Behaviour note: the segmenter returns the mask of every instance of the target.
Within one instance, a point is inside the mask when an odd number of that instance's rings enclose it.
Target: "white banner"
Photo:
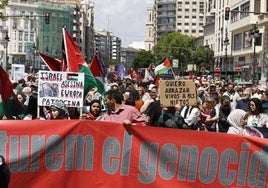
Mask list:
[[[38,105],[43,106],[49,106],[56,102],[57,101],[63,101],[67,108],[68,107],[82,107],[83,105],[84,91],[84,73],[65,72],[47,71],[39,71],[38,94]]]

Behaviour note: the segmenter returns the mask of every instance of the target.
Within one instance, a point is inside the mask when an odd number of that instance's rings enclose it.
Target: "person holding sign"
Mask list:
[[[146,124],[146,120],[138,110],[133,106],[127,105],[123,103],[123,94],[116,90],[110,90],[105,94],[106,103],[108,107],[108,111],[103,117],[101,120],[106,121],[118,122],[122,122],[125,125],[133,125],[134,123],[138,125],[145,126]]]
[[[158,126],[158,124],[159,118],[162,112],[162,108],[160,104],[160,101],[158,97],[158,89],[155,85],[150,91],[150,94],[151,98],[148,103],[150,103],[149,104],[145,112],[143,113],[145,114],[147,119],[148,125],[153,126]]]

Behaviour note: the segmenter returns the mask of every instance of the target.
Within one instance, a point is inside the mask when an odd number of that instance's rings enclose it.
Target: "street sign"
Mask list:
[[[179,65],[178,62],[179,64],[178,59],[173,59],[172,63],[172,67],[175,68],[179,68],[178,65]]]

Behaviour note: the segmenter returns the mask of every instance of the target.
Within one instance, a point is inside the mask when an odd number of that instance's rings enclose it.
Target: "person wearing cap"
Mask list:
[[[50,106],[51,113],[52,117],[51,115],[51,120],[67,119],[68,119],[68,113],[66,108],[63,102],[61,101],[56,101],[55,103]]]
[[[200,100],[201,104],[203,104],[205,100],[205,88],[201,86],[197,88],[197,95]]]

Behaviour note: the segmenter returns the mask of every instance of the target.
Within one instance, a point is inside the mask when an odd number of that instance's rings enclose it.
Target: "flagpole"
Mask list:
[[[37,119],[40,119],[40,108],[38,104],[37,107]]]
[[[79,117],[80,120],[83,119],[83,107],[80,107],[79,109],[80,115],[80,119]]]
[[[172,67],[171,68],[171,69],[174,79],[176,79],[175,74]]]

